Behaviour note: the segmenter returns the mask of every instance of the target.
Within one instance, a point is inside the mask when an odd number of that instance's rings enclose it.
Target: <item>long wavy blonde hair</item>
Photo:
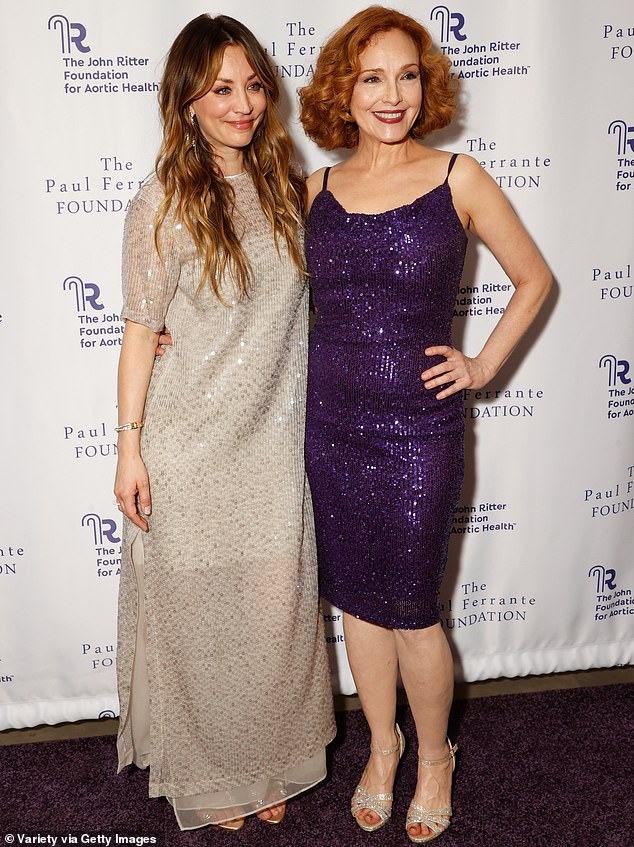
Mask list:
[[[213,85],[220,71],[226,46],[239,45],[265,89],[267,108],[251,142],[244,152],[244,162],[253,179],[263,211],[270,224],[278,252],[281,238],[285,241],[291,259],[301,274],[305,273],[300,231],[303,224],[305,197],[304,180],[291,167],[292,143],[278,112],[279,89],[272,66],[264,50],[250,31],[232,17],[203,14],[188,23],[176,38],[168,54],[159,93],[159,102],[163,125],[163,138],[156,162],[156,173],[165,191],[165,198],[158,210],[155,223],[155,242],[160,253],[160,230],[170,209],[174,210],[177,220],[186,226],[204,263],[199,289],[207,282],[216,296],[224,303],[220,288],[223,274],[228,271],[235,281],[240,298],[247,294],[251,268],[233,225],[232,215],[235,198],[232,186],[223,176],[209,144],[190,115],[190,104],[206,94]]]

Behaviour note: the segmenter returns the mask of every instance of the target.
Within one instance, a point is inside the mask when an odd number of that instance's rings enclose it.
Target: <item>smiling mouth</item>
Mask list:
[[[399,110],[397,111],[389,111],[373,112],[375,117],[382,122],[387,123],[396,123],[400,122],[403,118],[405,114],[405,110]]]
[[[228,122],[229,125],[235,129],[240,130],[247,130],[252,128],[254,121],[252,120],[238,121]]]

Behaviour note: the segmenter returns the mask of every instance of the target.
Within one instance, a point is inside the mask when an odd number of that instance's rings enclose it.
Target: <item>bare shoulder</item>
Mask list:
[[[469,187],[480,186],[485,182],[489,182],[495,184],[491,177],[473,157],[467,154],[459,153],[456,158],[454,166],[450,175],[449,180],[452,186],[467,188]]]
[[[451,189],[454,205],[463,222],[470,221],[469,226],[473,229],[473,219],[485,210],[492,211],[497,210],[504,206],[508,205],[504,194],[494,179],[472,156],[460,153],[457,158],[448,180]]]

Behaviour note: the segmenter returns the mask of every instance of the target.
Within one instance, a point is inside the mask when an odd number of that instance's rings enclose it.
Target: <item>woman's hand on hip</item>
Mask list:
[[[464,355],[460,350],[447,346],[428,347],[424,352],[426,356],[443,356],[446,360],[422,372],[421,376],[426,390],[432,390],[441,386],[446,386],[435,397],[440,400],[469,388],[480,388],[486,385],[495,375],[494,369],[482,362],[478,357],[470,358]]]

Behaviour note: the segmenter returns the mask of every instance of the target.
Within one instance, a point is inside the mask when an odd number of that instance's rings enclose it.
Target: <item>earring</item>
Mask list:
[[[192,124],[193,132],[191,144],[191,147],[195,152],[196,148],[197,139],[196,136],[197,130],[196,121],[196,117],[194,112],[191,107],[189,111],[189,116]],[[189,142],[189,132],[186,135],[186,143]]]

